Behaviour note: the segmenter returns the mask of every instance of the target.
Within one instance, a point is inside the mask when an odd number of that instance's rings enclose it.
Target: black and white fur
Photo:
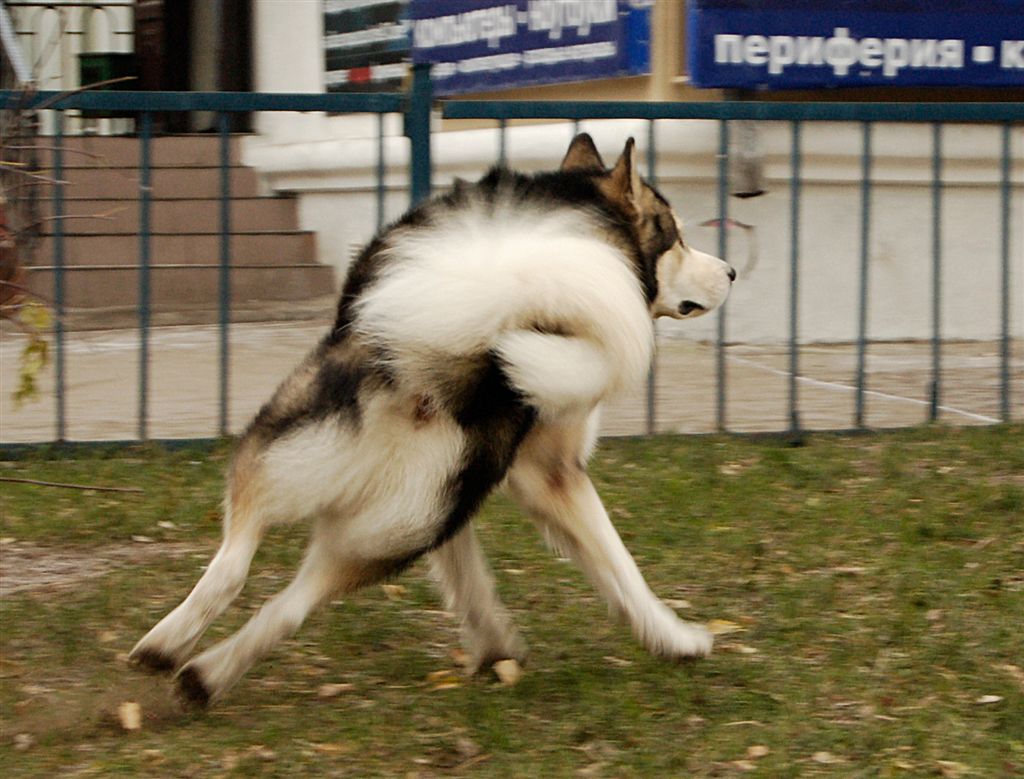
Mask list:
[[[476,184],[459,183],[448,193],[414,209],[371,241],[348,273],[333,329],[281,385],[243,434],[227,477],[223,543],[190,595],[135,646],[131,657],[149,667],[178,670],[178,687],[187,699],[202,706],[223,696],[254,662],[299,627],[310,611],[332,597],[395,574],[426,553],[451,609],[462,621],[465,642],[477,669],[504,658],[522,659],[525,649],[502,606],[470,521],[490,491],[503,482],[556,548],[573,558],[650,652],[672,658],[707,655],[713,642],[706,628],[683,622],[651,592],[617,534],[584,468],[596,439],[598,406],[606,397],[643,379],[652,355],[652,316],[697,316],[723,303],[735,274],[724,262],[691,249],[682,241],[678,221],[663,197],[638,177],[632,138],[614,168],[607,171],[589,135],[575,138],[558,172],[526,176],[497,167]],[[189,660],[203,633],[241,591],[255,551],[271,524],[312,521],[312,538],[295,579],[235,634]]]

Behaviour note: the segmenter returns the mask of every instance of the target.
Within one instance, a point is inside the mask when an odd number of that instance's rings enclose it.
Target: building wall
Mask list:
[[[321,260],[344,271],[355,250],[376,232],[377,118],[306,115],[261,115],[244,160],[262,171],[269,189],[300,193],[302,227],[318,231]],[[929,127],[886,125],[876,127],[870,263],[869,333],[876,339],[919,339],[931,336],[931,137]],[[800,256],[802,341],[849,341],[856,335],[860,245],[860,127],[805,123]],[[951,126],[945,132],[942,242],[944,335],[949,338],[988,339],[998,335],[999,231],[999,131],[993,127]],[[769,192],[757,198],[730,201],[730,216],[754,227],[755,246],[751,250],[748,231],[731,230],[726,254],[741,272],[728,312],[728,338],[739,341],[774,341],[788,335],[790,131],[785,122],[757,124]],[[255,5],[255,87],[261,91],[323,91],[321,4],[258,0]],[[715,122],[657,122],[658,182],[687,222],[690,241],[703,250],[717,252],[717,230],[699,224],[717,215],[717,131]],[[720,92],[693,90],[682,75],[682,2],[662,0],[655,5],[652,76],[509,91],[492,97],[544,99],[720,99]],[[475,179],[498,157],[498,135],[486,122],[438,122],[433,142],[435,188],[443,188],[456,176]],[[526,171],[555,167],[572,135],[571,122],[534,122],[510,127],[507,146],[509,163]],[[1017,126],[1012,135],[1014,198],[1011,231],[1013,333],[1024,334],[1024,130]],[[407,205],[408,148],[399,117],[388,117],[384,125],[387,193],[384,221],[395,219]],[[584,122],[610,163],[628,136],[635,135],[645,156],[648,131],[645,121]],[[664,331],[702,340],[714,338],[714,321],[711,317]]]

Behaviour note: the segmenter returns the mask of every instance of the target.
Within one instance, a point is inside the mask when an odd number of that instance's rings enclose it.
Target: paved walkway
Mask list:
[[[73,332],[67,339],[67,436],[69,440],[124,440],[137,434],[138,334],[135,330]],[[217,428],[218,332],[214,326],[155,327],[150,336],[150,438],[189,438],[214,436]],[[230,430],[240,431],[284,376],[324,332],[327,322],[236,323],[231,329]],[[698,433],[716,430],[715,353],[713,345],[673,339],[660,342],[657,378],[657,430],[667,432]],[[783,346],[736,345],[727,350],[727,427],[737,432],[778,431],[788,428],[788,354]],[[922,343],[872,344],[868,353],[867,424],[873,427],[909,426],[927,420],[931,364],[930,344]],[[843,429],[853,427],[856,353],[852,345],[802,347],[798,385],[801,424],[808,429]],[[986,424],[999,420],[998,343],[972,342],[944,345],[941,421],[951,424]],[[2,388],[0,443],[50,441],[55,433],[52,366],[43,378],[41,399],[15,409],[11,400],[23,337],[6,331],[0,344]],[[609,435],[640,434],[646,430],[646,395],[642,392],[608,405],[602,430]],[[1013,419],[1024,420],[1024,345],[1016,342],[1011,362]]]

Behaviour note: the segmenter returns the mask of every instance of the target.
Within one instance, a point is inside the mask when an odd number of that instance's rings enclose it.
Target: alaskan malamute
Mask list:
[[[707,629],[683,622],[653,595],[612,525],[584,468],[595,442],[597,410],[603,399],[646,376],[652,353],[652,317],[693,318],[722,304],[736,275],[728,264],[688,247],[669,203],[638,175],[632,138],[612,170],[607,170],[589,135],[574,138],[559,171],[527,176],[496,167],[475,185],[459,181],[451,191],[411,210],[371,241],[348,272],[333,328],[278,389],[240,438],[227,480],[223,543],[189,596],[138,643],[131,656],[144,666],[178,671],[178,688],[187,700],[202,706],[223,696],[255,661],[296,630],[314,607],[337,595],[394,575],[428,553],[450,608],[461,620],[467,651],[477,670],[507,658],[523,659],[525,649],[500,602],[470,521],[488,494],[503,481],[555,547],[572,557],[650,652],[671,658],[708,655],[713,642]],[[296,578],[234,635],[188,660],[204,631],[241,591],[255,552],[269,525],[312,520],[312,538]]]

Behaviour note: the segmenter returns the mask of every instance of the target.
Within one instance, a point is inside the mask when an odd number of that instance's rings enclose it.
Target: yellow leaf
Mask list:
[[[405,593],[406,589],[403,585],[397,584],[382,584],[381,587],[388,599],[392,601],[399,601]]]
[[[725,635],[745,630],[742,626],[732,621],[720,619],[713,619],[707,623],[706,628],[714,635]]]
[[[496,674],[503,685],[512,686],[516,684],[520,679],[522,675],[522,671],[521,667],[517,661],[513,659],[507,659],[496,662],[493,667]]]
[[[119,723],[124,730],[129,731],[141,730],[142,718],[141,707],[137,702],[127,701],[120,704],[117,711]]]

